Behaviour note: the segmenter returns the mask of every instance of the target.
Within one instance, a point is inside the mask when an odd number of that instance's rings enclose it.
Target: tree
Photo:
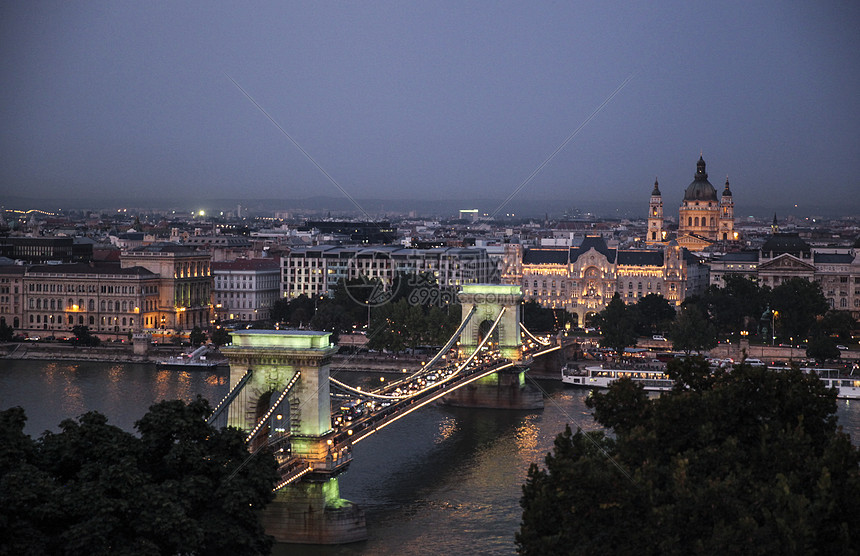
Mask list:
[[[835,336],[841,343],[848,343],[851,338],[851,332],[857,328],[857,320],[852,317],[850,312],[842,310],[829,310],[823,317],[813,325],[813,335],[815,335],[816,328],[820,328],[821,332],[829,336]]]
[[[206,339],[206,335],[199,326],[194,326],[189,335],[189,340],[192,345],[196,347],[201,345]]]
[[[742,330],[753,331],[758,329],[755,324],[769,302],[770,288],[762,288],[753,280],[742,275],[728,274],[723,277],[724,287],[710,286],[703,297],[705,308],[702,314],[709,314],[713,323],[719,332],[729,334],[736,333]]]
[[[637,319],[637,333],[641,335],[649,335],[664,332],[675,317],[675,311],[668,301],[662,295],[650,293],[639,300],[635,306]]]
[[[688,354],[693,351],[702,351],[711,349],[717,345],[717,339],[715,327],[706,319],[695,304],[681,307],[679,312],[668,333],[668,338],[672,341],[674,349],[686,352]]]
[[[0,341],[8,342],[12,340],[14,336],[14,328],[6,323],[5,321],[0,321]]]
[[[556,326],[556,322],[552,309],[542,307],[537,301],[527,301],[522,304],[522,318],[523,324],[530,332],[547,332],[555,330]]]
[[[275,457],[263,450],[250,459],[241,430],[225,428],[217,431],[204,420],[211,410],[207,402],[199,397],[193,402],[167,401],[154,405],[136,425],[139,437],[108,424],[104,416],[94,411],[60,423],[61,433],[46,433],[35,443],[23,433],[25,415],[18,407],[0,413],[0,499],[0,521],[10,534],[4,538],[5,553],[52,554],[266,554],[272,544],[256,518],[259,511],[273,498],[272,487],[277,478]]]
[[[812,358],[819,362],[832,359],[837,359],[841,357],[841,352],[836,346],[834,339],[825,334],[819,332],[813,334],[808,343],[806,351],[807,357]]]
[[[619,357],[623,356],[625,348],[636,344],[637,338],[635,331],[635,316],[632,311],[621,299],[617,292],[608,305],[598,316],[596,320],[599,325],[602,336],[600,341],[601,346],[615,349]]]
[[[343,311],[341,306],[329,299],[324,299],[318,303],[317,310],[309,324],[312,329],[322,331],[326,331],[331,333],[331,342],[337,343],[341,334],[351,329],[353,323],[349,316]]]
[[[232,340],[228,332],[224,328],[220,326],[216,326],[215,330],[211,331],[210,338],[211,342],[217,347],[229,344]]]
[[[649,398],[628,380],[616,381],[606,394],[594,394],[589,403],[598,422],[613,429],[614,439],[602,433],[571,432],[568,428],[556,438],[554,451],[546,456],[544,469],[533,464],[523,487],[521,528],[515,537],[520,554],[616,554],[858,554],[851,532],[860,517],[860,451],[837,426],[835,395],[816,376],[794,369],[777,371],[742,364],[729,372],[710,373],[706,362],[699,357],[672,361],[669,368],[679,385],[658,398]]]
[[[73,343],[77,345],[92,346],[97,346],[101,343],[99,338],[91,334],[87,326],[83,325],[75,325],[72,330],[74,335]]]
[[[785,338],[789,337],[797,339],[806,338],[812,326],[816,321],[818,317],[825,314],[829,307],[820,285],[817,281],[810,281],[803,278],[796,277],[787,280],[772,290],[772,308],[777,314],[774,320],[775,335]]]

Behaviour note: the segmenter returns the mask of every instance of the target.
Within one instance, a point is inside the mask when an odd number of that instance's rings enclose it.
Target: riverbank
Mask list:
[[[28,342],[0,343],[0,358],[16,360],[51,361],[59,360],[72,362],[76,361],[87,362],[91,361],[106,362],[155,364],[159,360],[182,354],[186,348],[175,346],[154,346],[144,355],[135,354],[132,344],[128,343],[110,344],[104,344],[96,347],[86,346],[78,346],[66,343]]]
[[[160,361],[179,356],[189,348],[172,346],[151,346],[145,355],[135,354],[132,343],[107,343],[96,347],[78,346],[66,343],[30,342],[12,342],[0,344],[0,359],[41,361],[96,362],[105,362],[155,364]],[[368,371],[394,373],[402,373],[404,369],[412,373],[421,367],[421,363],[428,358],[423,355],[404,355],[364,354],[358,355],[343,354],[333,356],[332,371]],[[223,366],[227,366],[226,360]]]

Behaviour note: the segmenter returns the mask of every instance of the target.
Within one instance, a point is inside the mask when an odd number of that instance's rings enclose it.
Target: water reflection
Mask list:
[[[338,547],[299,547],[287,545],[276,547],[274,554],[350,555],[357,554],[393,555],[444,554],[513,554],[513,536],[519,525],[521,488],[531,462],[542,463],[557,434],[569,423],[573,429],[598,430],[585,403],[588,392],[564,387],[556,381],[539,382],[546,394],[544,411],[479,410],[432,405],[405,417],[354,446],[354,461],[339,482],[342,496],[360,505],[367,513],[369,541]],[[29,418],[25,432],[32,435],[46,429],[57,431],[60,420],[94,409],[105,414],[111,423],[130,431],[150,405],[162,399],[191,399],[199,393],[215,404],[227,393],[227,370],[183,372],[159,371],[150,365],[72,364],[52,362],[3,361],[0,367],[0,410],[21,404]],[[840,400],[837,407],[839,422],[857,444],[860,439],[860,402]],[[379,384],[379,373],[355,377],[356,384]]]

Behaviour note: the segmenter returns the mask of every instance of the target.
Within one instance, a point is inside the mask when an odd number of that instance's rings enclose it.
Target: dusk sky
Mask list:
[[[613,2],[48,2],[6,1],[0,8],[0,118],[0,194],[47,199],[52,197],[292,199],[320,196],[364,198],[439,200],[506,199],[540,168],[508,205],[510,211],[523,199],[551,201],[560,210],[596,202],[642,203],[643,218],[655,177],[659,179],[667,214],[675,212],[702,152],[712,184],[721,192],[728,174],[739,216],[757,209],[804,214],[812,207],[830,207],[841,214],[860,213],[860,3],[843,1]],[[293,138],[339,186],[334,185],[283,132]]]

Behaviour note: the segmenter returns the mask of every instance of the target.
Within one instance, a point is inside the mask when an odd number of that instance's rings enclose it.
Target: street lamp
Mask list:
[[[776,345],[775,344],[775,322],[778,315],[778,311],[774,310],[772,312],[772,346]]]

